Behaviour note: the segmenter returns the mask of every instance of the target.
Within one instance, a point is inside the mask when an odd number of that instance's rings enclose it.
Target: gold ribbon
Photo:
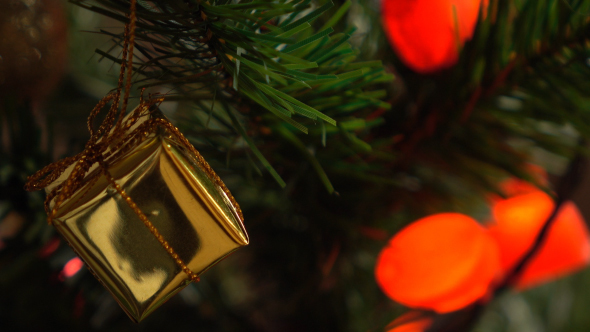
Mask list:
[[[164,98],[149,98],[146,102],[141,96],[139,105],[124,121],[131,86],[132,64],[135,34],[136,16],[136,0],[131,0],[129,21],[125,26],[125,30],[121,65],[117,89],[103,98],[90,113],[87,124],[91,136],[82,152],[72,157],[68,157],[48,165],[29,177],[25,187],[28,192],[43,189],[58,179],[63,172],[74,163],[75,165],[67,179],[51,190],[45,200],[45,208],[48,215],[48,223],[52,224],[62,203],[71,197],[81,188],[85,185],[85,176],[96,163],[99,170],[103,173],[110,184],[121,196],[177,264],[189,277],[193,281],[198,282],[199,278],[197,274],[191,271],[145,215],[109,173],[109,167],[122,156],[140,143],[159,126],[166,128],[176,140],[180,144],[193,154],[194,160],[225,193],[235,207],[240,219],[243,220],[243,215],[239,206],[227,188],[205,160],[176,127],[165,119],[151,117],[130,131],[131,128],[141,116],[149,116],[151,107],[162,102]],[[113,101],[110,109],[97,131],[93,131],[93,123],[95,118],[109,101]],[[119,110],[119,102],[125,77],[125,90],[121,110]],[[54,204],[50,207],[52,200]]]

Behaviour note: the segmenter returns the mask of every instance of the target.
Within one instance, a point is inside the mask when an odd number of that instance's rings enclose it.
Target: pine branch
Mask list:
[[[236,112],[236,106],[244,101],[256,109],[263,109],[300,132],[309,133],[309,125],[316,126],[320,123],[322,128],[332,128],[337,125],[337,119],[345,118],[356,111],[377,107],[390,107],[379,99],[384,94],[371,92],[375,85],[392,80],[391,76],[385,75],[379,61],[367,62],[355,62],[356,54],[347,41],[353,30],[333,35],[333,27],[351,4],[346,3],[319,29],[312,27],[313,21],[333,7],[331,0],[315,9],[309,1],[259,1],[230,4],[226,1],[196,2],[176,1],[138,2],[136,44],[138,63],[135,72],[141,76],[138,88],[168,85],[174,86],[174,99],[209,100],[229,105],[232,126],[242,137],[258,159],[280,184],[285,183],[244,130],[243,115]],[[75,4],[103,15],[125,22],[127,9],[125,2],[110,0],[71,0]],[[208,106],[206,111],[214,113],[216,118],[224,117],[217,107]],[[122,34],[108,33],[116,45],[121,43]],[[329,190],[324,173],[318,167],[314,167]],[[105,51],[96,51],[113,61],[119,61]],[[320,165],[313,155],[311,164]]]

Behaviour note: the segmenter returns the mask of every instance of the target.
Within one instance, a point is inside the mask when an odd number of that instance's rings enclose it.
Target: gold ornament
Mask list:
[[[85,151],[79,155],[48,166],[30,178],[26,189],[35,190],[45,186],[48,193],[46,207],[51,222],[134,321],[140,321],[160,305],[213,265],[240,247],[248,244],[248,237],[243,225],[241,210],[227,189],[207,163],[182,135],[152,104],[144,103],[122,121],[120,131],[115,127],[106,135],[97,138],[94,134]]]
[[[127,25],[118,90],[104,98],[89,115],[88,126],[91,137],[82,153],[47,166],[30,177],[25,188],[29,190],[47,189],[48,195],[45,202],[49,223],[53,224],[96,276],[112,294],[131,319],[138,322],[191,282],[199,280],[199,275],[232,252],[249,242],[243,223],[242,212],[229,191],[203,158],[178,130],[163,115],[156,107],[163,99],[140,100],[139,106],[124,118],[129,93],[135,19],[134,1],[132,1],[130,21]],[[109,101],[113,103],[104,121],[96,132],[91,128],[94,118]],[[127,67],[126,88],[121,111],[118,104]]]

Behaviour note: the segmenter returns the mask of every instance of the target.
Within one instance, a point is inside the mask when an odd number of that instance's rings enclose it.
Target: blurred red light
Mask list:
[[[78,272],[80,271],[84,264],[82,260],[78,257],[74,257],[65,264],[63,269],[62,272],[64,277],[68,278],[73,276]]]

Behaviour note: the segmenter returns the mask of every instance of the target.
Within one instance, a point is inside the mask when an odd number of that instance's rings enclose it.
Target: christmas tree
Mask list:
[[[590,303],[590,277],[584,268],[590,261],[590,242],[586,222],[590,216],[584,192],[590,123],[590,42],[590,3],[582,0],[388,0],[374,1],[302,0],[69,0],[13,0],[0,2],[0,329],[10,331],[78,330],[83,331],[148,331],[194,329],[201,331],[584,331],[590,326],[585,310]],[[95,211],[99,234],[115,248],[132,248],[131,270],[161,260],[145,244],[169,260],[179,280],[196,281],[156,298],[158,309],[134,324],[124,299],[77,240],[64,233],[65,215],[103,182],[109,200],[127,202],[114,216]],[[187,178],[177,183],[200,183],[198,200],[213,215],[211,225],[227,220],[224,237],[240,237],[199,270],[185,248],[224,242],[198,230],[194,241],[187,240],[190,231],[171,233],[158,217],[176,226],[185,221],[164,215],[184,209],[183,194],[148,181],[135,189],[120,170],[145,162],[141,154],[155,137],[169,143],[169,157]],[[126,226],[138,221],[138,233],[126,231],[116,239],[106,230],[112,217]],[[152,286],[137,269],[127,281],[144,290]],[[145,209],[146,194],[167,206],[161,209]],[[94,249],[96,256],[108,256],[103,249]]]

